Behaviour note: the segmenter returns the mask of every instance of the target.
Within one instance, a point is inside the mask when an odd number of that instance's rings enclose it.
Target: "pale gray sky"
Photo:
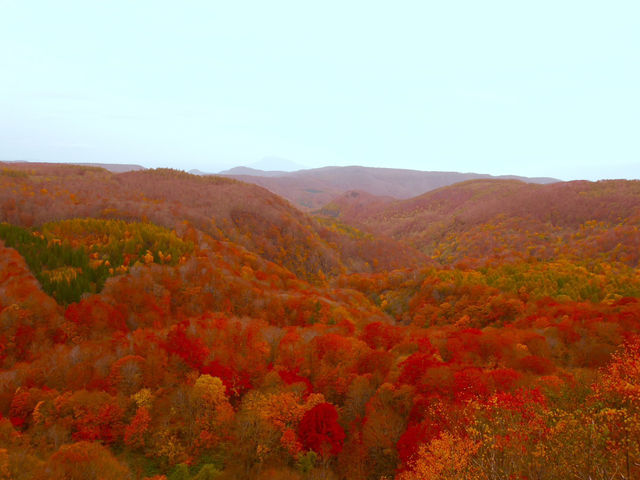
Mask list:
[[[0,0],[0,159],[125,163],[214,171],[232,165],[251,164],[266,156],[282,157],[306,166],[353,165],[579,178],[639,178],[640,169],[640,4],[637,0],[437,1],[229,1],[129,1]]]

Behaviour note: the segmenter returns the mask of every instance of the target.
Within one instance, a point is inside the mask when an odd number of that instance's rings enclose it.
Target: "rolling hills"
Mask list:
[[[258,186],[223,177],[202,177],[167,169],[133,171],[115,174],[100,168],[65,165],[25,163],[9,165],[0,171],[0,220],[23,226],[40,225],[49,221],[80,217],[147,220],[168,228],[185,229],[185,223],[219,240],[233,241],[266,258],[284,265],[292,271],[307,278],[316,278],[323,273],[378,268],[396,268],[413,264],[421,259],[421,254],[392,240],[363,234],[353,229],[343,229],[332,222],[321,224],[308,215],[291,206],[287,201]],[[384,253],[393,250],[393,256]]]
[[[530,183],[501,179],[478,179],[452,184],[405,200],[350,189],[312,215],[259,186],[220,176],[202,177],[167,169],[115,173],[96,167],[43,164],[0,164],[0,478],[15,480],[328,480],[521,479],[608,478],[623,480],[640,476],[640,270],[640,181]]]
[[[263,172],[253,169],[236,168],[219,174],[259,185],[287,199],[300,208],[312,210],[318,209],[346,191],[355,190],[364,191],[377,196],[387,196],[399,199],[407,199],[441,187],[472,179],[515,179],[535,183],[552,183],[558,180],[550,178],[529,178],[513,176],[492,177],[491,175],[471,173],[443,172],[351,166],[347,167],[328,167],[287,172]]]
[[[406,243],[445,264],[471,258],[477,260],[495,258],[540,258],[549,259],[564,255],[577,259],[597,259],[602,256],[636,265],[639,257],[636,246],[640,243],[640,181],[613,180],[596,182],[578,181],[540,185],[511,180],[473,180],[435,190],[414,198],[397,201],[349,192],[320,209],[320,213],[353,225],[375,234],[383,234]]]

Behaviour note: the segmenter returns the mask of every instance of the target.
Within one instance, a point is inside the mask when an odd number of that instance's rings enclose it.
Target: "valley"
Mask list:
[[[562,182],[548,179],[470,177],[448,172],[417,177],[407,171],[346,170],[266,176],[245,175],[203,176],[170,169],[107,170],[98,166],[0,162],[0,479],[121,479],[176,480],[235,479],[352,480],[638,478],[640,470],[640,180]]]

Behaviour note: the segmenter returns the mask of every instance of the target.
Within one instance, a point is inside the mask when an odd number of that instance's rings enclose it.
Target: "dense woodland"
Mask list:
[[[216,479],[481,480],[640,479],[640,181],[577,182],[535,185],[515,181],[477,180],[446,187],[410,200],[384,201],[362,194],[346,194],[311,217],[260,187],[218,177],[200,177],[165,169],[114,174],[99,168],[37,164],[0,165],[0,479],[100,479],[195,480]]]

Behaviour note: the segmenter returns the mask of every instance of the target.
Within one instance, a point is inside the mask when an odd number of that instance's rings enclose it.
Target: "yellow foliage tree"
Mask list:
[[[466,437],[461,438],[445,432],[440,437],[420,446],[416,458],[410,465],[410,470],[399,475],[398,480],[479,480],[484,478],[481,472],[475,468],[471,460],[481,444]]]

